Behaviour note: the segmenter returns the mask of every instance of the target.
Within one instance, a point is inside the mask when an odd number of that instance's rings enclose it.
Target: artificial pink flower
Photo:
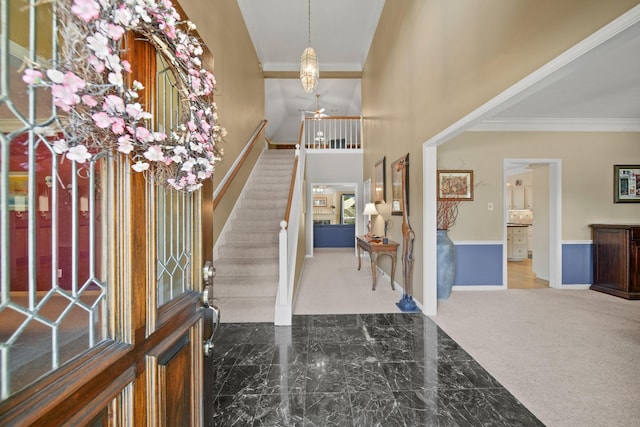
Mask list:
[[[133,104],[127,104],[126,107],[126,111],[129,116],[135,120],[139,120],[142,118],[143,110],[141,104],[137,103]]]
[[[140,161],[139,161],[132,165],[132,169],[133,169],[137,172],[142,172],[146,170],[150,167],[149,163]]]
[[[156,145],[154,145],[149,147],[147,151],[144,153],[144,157],[151,161],[161,161],[164,159],[164,155],[160,146]]]
[[[124,133],[125,127],[125,123],[123,119],[119,117],[117,117],[112,119],[113,122],[111,128],[113,133],[117,135],[120,135]]]
[[[91,158],[91,154],[88,151],[87,147],[83,145],[77,145],[71,148],[70,148],[66,155],[68,159],[75,161],[79,163],[83,163]]]
[[[80,18],[86,22],[90,22],[90,21],[99,17],[100,7],[98,3],[93,0],[74,0],[74,4],[71,8],[72,12],[76,14]]]
[[[96,57],[103,59],[110,53],[109,46],[108,47],[109,40],[106,36],[100,33],[95,33],[91,36],[87,37],[88,47],[94,52]]]
[[[146,128],[142,126],[135,128],[135,135],[136,139],[143,142],[148,142],[150,139],[150,135],[151,137],[150,131]]]
[[[71,90],[67,86],[61,85],[52,85],[51,92],[54,98],[54,104],[63,110],[63,111],[68,112],[70,111],[72,106],[80,102],[80,97]]]
[[[101,73],[105,70],[105,66],[104,62],[97,58],[97,57],[93,55],[88,58],[88,63],[93,66],[96,71],[96,72]]]
[[[68,151],[69,148],[66,141],[67,140],[61,139],[54,141],[52,148],[55,153],[60,154],[64,153],[64,152]]]
[[[63,75],[62,84],[70,89],[74,93],[84,88],[86,84],[84,80],[72,72],[68,72]]]
[[[92,117],[97,127],[102,128],[108,128],[112,123],[112,118],[105,112],[104,112],[93,113]]]
[[[97,101],[94,96],[88,95],[83,95],[81,98],[83,103],[88,106],[91,107],[93,107],[97,105]]]
[[[123,68],[126,72],[131,73],[132,71],[131,65],[127,60],[123,60],[122,59],[121,64]]]
[[[118,40],[122,37],[125,32],[124,28],[118,25],[112,24],[114,23],[109,23],[107,27],[107,34],[110,38],[114,40]]]
[[[118,151],[127,154],[131,153],[133,151],[134,147],[129,136],[127,135],[123,135],[125,136],[121,136],[118,140]]]
[[[22,79],[25,83],[33,85],[34,84],[38,84],[42,82],[43,75],[41,71],[30,69],[26,69],[22,77]]]
[[[124,102],[122,98],[116,95],[108,95],[105,99],[103,104],[102,109],[112,115],[120,114],[125,112],[125,106]]]

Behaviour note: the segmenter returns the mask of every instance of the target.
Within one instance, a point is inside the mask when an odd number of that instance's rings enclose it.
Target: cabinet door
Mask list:
[[[630,263],[629,292],[640,292],[640,240],[632,240],[630,246]]]
[[[525,209],[533,209],[533,187],[531,186],[525,186],[524,189],[524,205]]]
[[[525,209],[525,189],[522,187],[518,187],[513,189],[513,199],[512,203],[513,205],[513,209],[520,210]]]

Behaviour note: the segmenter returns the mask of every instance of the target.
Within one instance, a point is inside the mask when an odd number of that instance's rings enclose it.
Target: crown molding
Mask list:
[[[636,118],[536,118],[528,118],[506,119],[488,119],[468,129],[468,131],[528,131],[532,132],[539,131],[560,132],[640,132],[640,119]]]

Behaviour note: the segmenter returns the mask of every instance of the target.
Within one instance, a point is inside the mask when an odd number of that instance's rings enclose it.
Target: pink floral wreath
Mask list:
[[[63,137],[53,142],[52,149],[71,160],[81,163],[118,152],[131,156],[135,172],[153,171],[160,182],[165,182],[177,190],[194,191],[201,187],[203,181],[212,177],[215,164],[221,157],[221,151],[216,148],[227,132],[220,126],[213,97],[215,82],[214,75],[202,67],[203,49],[198,39],[188,32],[196,28],[191,22],[181,22],[179,15],[170,0],[59,0],[57,11],[62,43],[61,50],[62,61],[49,67],[33,63],[24,71],[23,81],[32,86],[49,88],[56,106],[67,114],[56,119]],[[131,64],[122,59],[124,33],[134,31],[152,44],[169,65],[175,77],[183,115],[180,125],[167,134],[149,130],[151,116],[137,100],[142,85],[135,80],[130,88],[125,85],[124,73],[131,73]]]

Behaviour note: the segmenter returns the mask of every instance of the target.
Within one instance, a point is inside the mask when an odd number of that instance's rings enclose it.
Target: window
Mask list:
[[[355,224],[356,211],[355,208],[355,198],[354,194],[341,194],[341,224]]]

